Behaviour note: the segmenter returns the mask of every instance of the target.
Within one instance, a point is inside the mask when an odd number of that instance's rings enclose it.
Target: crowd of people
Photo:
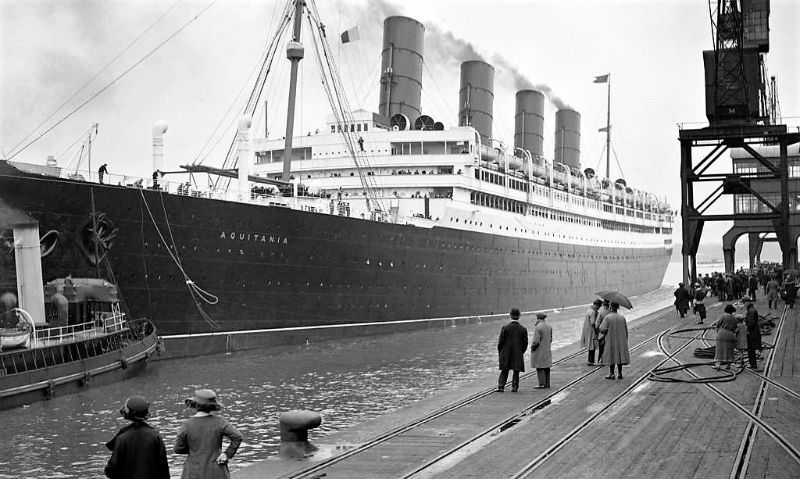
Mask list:
[[[186,399],[185,404],[197,412],[181,426],[173,449],[175,453],[187,455],[182,474],[182,479],[230,479],[228,462],[234,456],[243,438],[242,434],[224,418],[216,413],[222,409],[214,390],[198,389],[193,398]],[[106,446],[112,453],[105,469],[106,477],[113,479],[137,479],[142,478],[165,479],[170,477],[165,445],[159,433],[146,422],[149,415],[150,402],[140,396],[132,396],[126,400],[120,412],[130,423],[119,430]],[[228,447],[222,452],[223,438],[228,438]]]
[[[605,379],[623,379],[622,366],[630,363],[627,322],[624,316],[619,313],[619,304],[613,301],[596,299],[585,313],[582,332],[581,345],[588,350],[588,366],[605,365],[609,367],[609,375]],[[512,373],[512,392],[519,391],[519,374],[525,371],[524,355],[529,344],[527,329],[519,323],[520,313],[519,309],[513,308],[510,313],[511,321],[502,327],[497,346],[499,357],[499,373],[497,392],[504,392],[510,370]],[[547,315],[541,312],[535,314],[536,320],[531,341],[531,367],[536,369],[538,382],[537,389],[550,389],[550,369],[552,365],[552,329],[546,322]]]

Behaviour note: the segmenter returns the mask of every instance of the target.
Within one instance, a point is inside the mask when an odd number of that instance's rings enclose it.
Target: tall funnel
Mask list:
[[[544,112],[544,97],[543,93],[533,90],[521,90],[516,93],[515,125],[514,142],[514,147],[528,150],[533,156],[543,156]]]
[[[398,113],[403,114],[410,119],[411,125],[419,117],[421,110],[421,99],[424,39],[424,25],[413,19],[401,16],[392,16],[385,19],[384,26],[381,75],[381,87],[379,109],[379,113],[389,118]]]
[[[492,135],[493,109],[493,90],[494,68],[488,63],[476,60],[461,63],[461,72],[459,96],[459,126],[473,126],[481,136],[482,143],[488,143]]]
[[[568,109],[561,109],[556,112],[555,125],[556,125],[555,134],[555,145],[554,160],[580,170],[580,114],[574,110]]]

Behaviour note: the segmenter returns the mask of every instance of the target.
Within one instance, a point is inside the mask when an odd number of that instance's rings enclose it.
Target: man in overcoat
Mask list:
[[[604,363],[608,365],[611,370],[607,379],[615,379],[614,369],[616,364],[619,379],[623,379],[622,370],[622,366],[630,363],[630,357],[628,343],[628,332],[626,318],[618,313],[619,304],[615,302],[610,302],[610,313],[606,315],[599,329],[601,334],[605,337]]]
[[[759,315],[753,303],[748,300],[751,298],[746,298],[746,310],[745,323],[747,327],[747,348],[749,364],[750,368],[759,372],[764,370],[758,368],[757,359],[757,351],[761,349],[761,340],[762,342],[759,320]]]
[[[532,367],[536,368],[539,385],[535,388],[550,388],[550,369],[552,365],[551,342],[552,344],[552,328],[545,322],[546,314],[542,313],[536,313],[536,323],[534,327],[531,352],[531,359]]]
[[[581,341],[582,346],[588,350],[588,360],[587,365],[593,366],[595,361],[595,351],[597,344],[597,333],[595,323],[597,316],[599,307],[602,305],[602,300],[596,299],[586,312],[584,318]]]
[[[517,392],[519,387],[519,373],[525,370],[523,357],[528,344],[528,336],[527,329],[519,323],[520,312],[518,308],[513,308],[510,312],[511,321],[502,327],[498,341],[499,365],[500,372],[498,383],[497,392],[503,392],[508,378],[509,369],[513,371],[512,380],[512,392]]]
[[[688,290],[684,287],[684,283],[679,283],[678,288],[674,292],[675,299],[674,303],[679,314],[681,318],[684,318],[690,306],[691,296]]]

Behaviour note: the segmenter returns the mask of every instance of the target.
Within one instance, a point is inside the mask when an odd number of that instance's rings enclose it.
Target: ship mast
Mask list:
[[[290,82],[287,113],[287,119],[284,154],[282,180],[289,182],[291,169],[292,155],[292,146],[296,93],[298,71],[299,61],[304,57],[304,51],[303,46],[300,40],[302,21],[303,8],[305,4],[305,0],[294,0],[295,8],[293,22],[293,35],[292,39],[287,46],[287,57],[291,63]]]
[[[605,130],[606,132],[606,178],[610,178],[610,153],[611,145],[610,134],[611,130],[610,115],[610,72],[607,76],[607,122]]]

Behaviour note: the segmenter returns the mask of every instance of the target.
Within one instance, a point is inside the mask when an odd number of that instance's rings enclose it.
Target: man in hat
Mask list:
[[[524,372],[524,359],[523,357],[528,345],[528,336],[527,329],[519,323],[520,312],[518,308],[513,308],[510,312],[511,321],[502,327],[498,341],[499,365],[500,372],[498,383],[497,392],[503,392],[508,378],[509,370],[513,370],[512,383],[512,392],[517,392],[519,385],[519,375],[520,371]]]
[[[759,322],[759,315],[754,304],[748,296],[742,299],[746,305],[746,310],[745,323],[747,327],[747,350],[748,354],[749,368],[759,372],[764,370],[758,368],[757,359],[757,351],[761,349],[761,334]]]
[[[588,350],[588,358],[587,365],[593,366],[595,361],[595,351],[597,344],[597,332],[595,327],[595,323],[597,318],[598,310],[602,304],[602,299],[596,299],[589,307],[585,314],[581,340],[582,346]]]
[[[113,452],[104,470],[106,477],[113,479],[135,479],[146,478],[161,479],[170,477],[169,469],[164,442],[157,431],[145,422],[149,412],[149,402],[140,396],[132,396],[127,399],[120,412],[124,418],[132,422],[121,429],[105,446]]]
[[[543,313],[536,313],[536,323],[534,327],[531,352],[531,359],[532,367],[536,368],[539,385],[535,388],[550,388],[550,370],[552,363],[551,345],[552,341],[552,329],[545,321],[547,315]]]

